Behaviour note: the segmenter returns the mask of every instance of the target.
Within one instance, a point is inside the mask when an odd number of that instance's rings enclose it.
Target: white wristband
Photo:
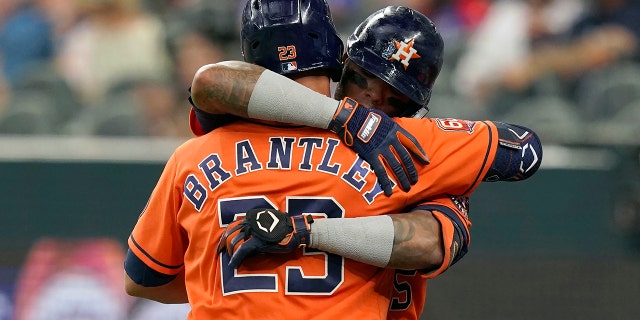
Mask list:
[[[248,104],[247,109],[248,116],[251,118],[297,124],[324,129],[328,128],[334,114],[338,108],[340,102],[310,89],[286,77],[273,72],[269,70],[265,70],[260,76],[256,83]]]
[[[383,215],[378,216],[351,218],[323,219],[316,219],[311,225],[311,234],[309,247],[318,249],[368,264],[380,267],[386,267],[390,259],[393,247],[395,234],[393,221],[390,216]]]

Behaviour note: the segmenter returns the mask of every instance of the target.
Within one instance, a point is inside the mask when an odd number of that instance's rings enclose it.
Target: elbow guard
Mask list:
[[[493,162],[483,181],[514,181],[525,180],[534,174],[540,166],[542,159],[542,145],[536,133],[525,127],[506,123],[494,122],[498,130],[498,148]]]

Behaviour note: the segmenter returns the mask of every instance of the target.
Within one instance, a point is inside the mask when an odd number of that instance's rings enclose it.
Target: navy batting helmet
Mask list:
[[[344,46],[336,31],[327,2],[323,0],[248,0],[243,12],[241,37],[242,41],[242,51],[245,61],[257,64],[280,74],[288,74],[317,69],[328,69],[333,80],[338,81],[341,70],[341,62]]]
[[[422,14],[410,8],[401,6],[389,6],[375,12],[359,25],[347,41],[347,53],[349,58],[360,67],[383,80],[402,93],[408,96],[416,105],[407,110],[402,115],[426,114],[426,106],[429,102],[433,85],[441,69],[443,61],[443,40],[432,21]]]

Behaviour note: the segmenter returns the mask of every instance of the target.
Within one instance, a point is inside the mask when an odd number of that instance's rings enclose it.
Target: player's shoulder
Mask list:
[[[456,133],[465,132],[471,134],[496,126],[493,121],[485,120],[474,120],[455,118],[435,117],[433,118],[395,118],[395,120],[400,126],[413,133],[423,131],[433,131],[447,133]]]
[[[189,138],[185,141],[179,144],[175,149],[173,153],[174,155],[178,155],[186,152],[190,149],[192,149],[201,144],[202,144],[202,140],[204,140],[203,136],[199,136],[201,137],[195,137]]]

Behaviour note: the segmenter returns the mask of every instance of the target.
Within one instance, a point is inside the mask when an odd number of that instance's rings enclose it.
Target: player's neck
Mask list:
[[[327,96],[331,96],[330,79],[326,76],[305,76],[293,78],[295,81],[319,93],[323,94]]]

